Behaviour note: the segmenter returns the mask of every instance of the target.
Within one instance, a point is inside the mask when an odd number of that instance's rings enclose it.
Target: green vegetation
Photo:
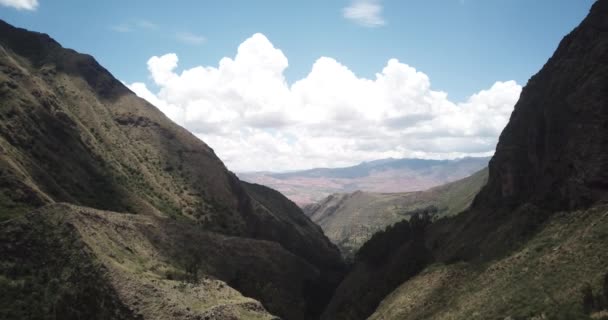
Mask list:
[[[302,268],[297,258],[279,247],[249,239],[229,238],[215,234],[202,233],[188,223],[139,215],[127,215],[62,204],[48,206],[11,221],[0,224],[0,284],[3,294],[0,300],[0,319],[132,319],[140,318],[167,319],[179,316],[195,318],[216,317],[229,319],[238,315],[246,315],[253,319],[273,319],[259,302],[244,296],[227,284],[238,274],[248,281],[239,285],[240,289],[265,301],[277,301],[279,311],[289,313],[285,308],[292,308],[287,299],[293,299],[304,284],[313,277],[314,270]],[[284,270],[296,270],[300,276],[289,276],[290,284],[286,286]],[[265,290],[251,290],[270,284],[274,285]],[[294,309],[295,316],[303,309]]]
[[[418,211],[412,215],[410,220],[404,220],[388,227],[384,230],[373,235],[357,252],[355,258],[356,262],[361,262],[378,265],[385,263],[391,253],[404,243],[412,240],[424,233],[424,230],[430,222],[430,217],[429,213],[433,211],[428,209]]]
[[[0,192],[0,222],[21,216],[26,213],[34,209],[35,207],[34,205],[30,205],[26,203],[14,201],[14,199],[9,194],[13,191],[4,190]]]
[[[0,20],[0,165],[0,319],[276,319],[270,312],[289,320],[429,319],[604,319],[608,317],[608,226],[606,138],[605,96],[608,0],[596,1],[589,17],[566,38],[541,72],[529,81],[501,138],[489,169],[463,180],[422,192],[395,194],[356,193],[332,196],[311,210],[311,216],[349,256],[358,249],[347,275],[338,251],[292,202],[270,188],[240,182],[219,160],[213,150],[131,92],[90,57],[65,49],[47,36],[16,29]]]
[[[606,310],[604,288],[608,274],[608,253],[605,249],[608,232],[608,206],[599,206],[588,210],[558,213],[543,225],[540,231],[523,246],[503,257],[485,262],[463,262],[451,264],[438,264],[430,266],[418,275],[404,283],[385,298],[370,319],[419,319],[423,318],[444,319],[532,319],[588,319],[591,314]]]
[[[403,220],[407,220],[419,213],[426,213],[434,220],[444,217],[452,216],[464,210],[470,205],[478,191],[485,185],[488,175],[488,170],[486,168],[466,178],[421,192],[401,193],[379,193],[357,192],[349,194],[335,194],[316,204],[307,208],[308,214],[314,222],[320,225],[331,240],[337,244],[346,259],[352,260],[357,250],[374,234],[393,224]]]
[[[9,294],[4,301],[7,312],[18,310],[8,306],[13,299],[28,301],[49,292],[49,300],[42,299],[36,313],[52,315],[53,298],[70,297],[64,305],[79,304],[85,309],[88,302],[79,300],[91,290],[102,300],[88,301],[91,312],[99,311],[99,317],[116,318],[103,312],[104,299],[111,297],[137,313],[156,319],[222,317],[230,320],[242,314],[252,318],[270,318],[269,314],[259,302],[243,297],[236,289],[266,304],[270,312],[289,319],[313,319],[321,312],[344,271],[339,252],[313,223],[279,193],[272,191],[256,200],[204,142],[171,121],[159,110],[134,94],[91,57],[62,47],[48,36],[13,27],[0,20],[0,187],[0,228],[3,232],[22,222],[28,226],[38,219],[50,230],[22,250],[36,252],[48,249],[67,260],[76,249],[71,247],[49,248],[44,241],[64,241],[55,232],[69,230],[71,239],[81,242],[85,256],[72,260],[73,268],[90,268],[92,289],[79,281],[70,263],[63,266],[51,256],[20,257],[20,251],[9,251],[3,261],[10,264],[13,258],[20,263],[0,266],[0,279]],[[41,275],[33,268],[15,274],[17,265],[47,264],[50,269],[38,268],[46,274],[70,274],[73,280],[58,278],[60,284],[69,287],[68,291],[45,288],[55,282],[52,277]],[[2,239],[7,247],[21,246],[20,237]],[[60,222],[48,223],[37,215],[51,215]],[[73,317],[69,310],[59,310],[57,318]],[[196,309],[198,299],[206,300],[204,309]],[[92,318],[77,309],[74,317]],[[102,215],[94,209],[115,212]]]
[[[117,297],[112,287],[107,281],[104,268],[90,252],[79,238],[72,227],[59,220],[36,217],[32,224],[21,218],[9,224],[0,225],[0,293],[0,319],[133,319],[132,315]]]

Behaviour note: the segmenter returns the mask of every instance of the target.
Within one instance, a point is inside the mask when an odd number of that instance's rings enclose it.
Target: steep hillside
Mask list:
[[[414,214],[425,211],[432,215],[433,219],[450,216],[463,211],[470,205],[476,195],[486,182],[487,178],[487,169],[484,169],[467,178],[425,191],[405,193],[372,193],[359,191],[348,194],[333,194],[317,203],[306,206],[302,209],[308,216],[323,229],[325,233],[340,249],[345,257],[352,258],[357,249],[375,233],[382,230],[386,227],[404,219],[408,219]]]
[[[510,121],[501,134],[496,152],[489,165],[490,174],[488,183],[478,198],[479,205],[494,206],[514,206],[527,202],[552,210],[559,210],[584,207],[607,198],[608,184],[608,85],[607,41],[608,23],[606,1],[596,1],[590,14],[583,23],[561,41],[554,55],[550,58],[541,71],[530,79],[513,111]]]
[[[368,253],[357,256],[353,271],[348,274],[337,290],[322,319],[364,319],[374,314],[373,319],[415,319],[426,318],[449,319],[554,319],[584,319],[608,307],[600,289],[608,271],[606,225],[606,169],[608,122],[608,0],[595,1],[588,17],[561,42],[554,55],[524,89],[507,126],[500,137],[496,153],[490,163],[488,182],[474,201],[470,209],[453,217],[430,223],[402,224],[376,235],[359,250]]]
[[[15,28],[0,20],[0,220],[9,220],[8,225],[28,212],[47,204],[62,202],[98,209],[155,217],[173,222],[179,230],[196,224],[196,230],[210,232],[208,238],[224,235],[238,237],[252,248],[248,254],[255,255],[257,246],[265,243],[253,239],[272,241],[274,246],[282,246],[298,258],[288,267],[277,269],[277,281],[289,279],[286,275],[305,269],[310,270],[305,287],[281,292],[286,300],[279,305],[276,298],[265,293],[275,287],[291,286],[291,283],[273,283],[266,288],[252,280],[230,283],[235,288],[261,301],[272,313],[292,319],[310,319],[319,314],[341,277],[343,266],[338,250],[309,219],[278,192],[258,193],[255,188],[245,187],[220,161],[209,146],[169,120],[153,106],[136,96],[89,56],[62,47],[46,35]],[[251,269],[256,270],[258,260],[253,259]],[[282,259],[264,255],[261,259]],[[229,261],[230,256],[220,255]],[[40,215],[47,211],[35,211]]]
[[[167,220],[146,216],[106,212],[64,204],[53,204],[0,225],[1,279],[2,298],[0,308],[0,319],[156,319],[208,317],[215,319],[273,319],[259,302],[243,296],[226,284],[252,275],[253,271],[243,267],[247,262],[267,268],[274,268],[273,256],[280,256],[284,268],[298,268],[298,258],[271,242],[252,243],[251,241],[198,232],[192,228],[185,228]],[[300,270],[302,278],[309,277],[315,272],[310,267]],[[263,279],[265,275],[261,274],[254,279]],[[300,282],[290,277],[294,284]],[[228,256],[234,263],[228,263]]]
[[[594,313],[599,316],[599,310],[607,308],[608,294],[602,287],[608,277],[608,251],[604,249],[608,243],[608,206],[602,205],[591,209],[557,213],[523,246],[498,259],[482,263],[460,262],[447,264],[439,263],[428,267],[416,276],[402,284],[383,300],[370,319],[502,319],[506,318],[519,319],[543,318],[548,319],[588,319],[588,315]],[[591,287],[595,307],[585,306],[583,291]]]
[[[283,173],[271,173],[267,172],[251,173],[239,173],[239,177],[246,181],[266,185],[276,189],[301,206],[317,202],[334,193],[350,193],[358,190],[377,193],[393,193],[419,191],[427,189],[464,178],[487,166],[489,158],[463,158],[454,160],[397,159],[385,159],[361,163],[355,166],[342,168],[319,168],[307,170]]]

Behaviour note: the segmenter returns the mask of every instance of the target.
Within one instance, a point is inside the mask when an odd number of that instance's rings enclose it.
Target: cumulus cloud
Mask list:
[[[498,136],[506,124],[521,91],[521,86],[514,81],[497,82],[489,88],[473,94],[465,102],[457,103],[450,100],[445,92],[433,90],[428,76],[413,67],[394,59],[389,60],[384,68],[371,79],[359,77],[346,66],[330,57],[321,57],[313,65],[309,75],[289,85],[283,74],[288,65],[288,58],[262,34],[255,34],[241,44],[234,58],[224,57],[217,66],[199,66],[178,72],[179,57],[173,53],[150,58],[147,65],[151,78],[158,89],[153,91],[141,82],[128,85],[136,94],[154,104],[170,118],[186,128],[213,147],[229,168],[236,171],[283,170],[351,165],[358,162],[391,157],[448,158],[491,155],[494,151]]]
[[[39,5],[38,0],[0,0],[0,5],[5,6],[11,7],[20,10],[36,10],[38,6]]]
[[[352,0],[350,5],[343,9],[343,16],[347,19],[354,21],[356,23],[366,27],[376,27],[381,26],[387,24],[382,16],[382,12],[383,8],[379,0]]]

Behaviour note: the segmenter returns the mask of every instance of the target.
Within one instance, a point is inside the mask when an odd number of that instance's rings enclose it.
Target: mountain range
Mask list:
[[[47,35],[20,29],[0,21],[0,293],[0,319],[286,319],[290,320],[429,319],[606,319],[608,312],[608,53],[608,0],[597,0],[583,22],[561,41],[553,56],[526,84],[486,170],[457,183],[413,194],[413,198],[434,195],[428,206],[383,212],[381,216],[404,213],[402,220],[376,222],[373,211],[359,214],[379,228],[367,241],[356,242],[352,260],[345,264],[339,249],[294,202],[277,191],[259,184],[243,182],[225,167],[211,147],[168,119],[156,107],[139,98],[90,56],[64,48]],[[355,208],[377,199],[392,206],[392,196],[360,193],[342,197],[361,198]],[[306,210],[317,222],[335,215],[329,207]]]

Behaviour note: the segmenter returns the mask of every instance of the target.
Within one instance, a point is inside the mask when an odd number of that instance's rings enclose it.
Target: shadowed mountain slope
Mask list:
[[[138,215],[169,221],[176,235],[191,229],[208,233],[205,239],[223,236],[237,237],[244,246],[251,245],[251,270],[263,269],[264,263],[279,263],[282,255],[256,249],[265,240],[293,255],[292,264],[283,268],[267,268],[277,272],[276,278],[264,285],[257,283],[250,274],[237,281],[228,277],[220,277],[236,289],[260,300],[270,312],[291,319],[313,319],[320,313],[341,277],[343,266],[338,250],[309,219],[278,192],[270,191],[257,192],[257,188],[244,186],[234,174],[228,171],[209,146],[165,117],[158,109],[136,96],[91,57],[63,47],[46,35],[15,28],[0,21],[0,220],[8,220],[2,228],[11,228],[24,214],[44,205],[62,202],[80,206]],[[231,251],[209,251],[228,261],[232,261]],[[304,270],[302,281],[289,279],[288,275]],[[186,259],[189,253],[181,252],[174,259]],[[20,281],[9,277],[8,286]],[[43,209],[34,213],[42,216],[48,211]],[[85,258],[89,261],[102,258],[93,256]]]
[[[359,255],[352,270],[338,288],[322,319],[365,319],[373,314],[372,319],[509,319],[588,319],[592,313],[607,309],[601,287],[608,272],[608,258],[605,253],[608,242],[606,220],[608,135],[608,0],[595,1],[589,14],[582,23],[563,39],[553,56],[523,90],[509,122],[499,140],[496,153],[490,162],[488,182],[475,199],[470,209],[453,217],[431,223],[419,217],[416,224],[403,222],[376,235],[359,250],[370,254]]]
[[[489,165],[490,173],[488,184],[478,197],[479,205],[494,206],[514,206],[527,202],[552,210],[581,208],[607,198],[608,184],[608,80],[608,42],[606,34],[608,30],[607,3],[598,0],[584,22],[561,41],[555,53],[547,62],[541,71],[530,79],[513,111],[511,118],[500,137],[496,152]]]

